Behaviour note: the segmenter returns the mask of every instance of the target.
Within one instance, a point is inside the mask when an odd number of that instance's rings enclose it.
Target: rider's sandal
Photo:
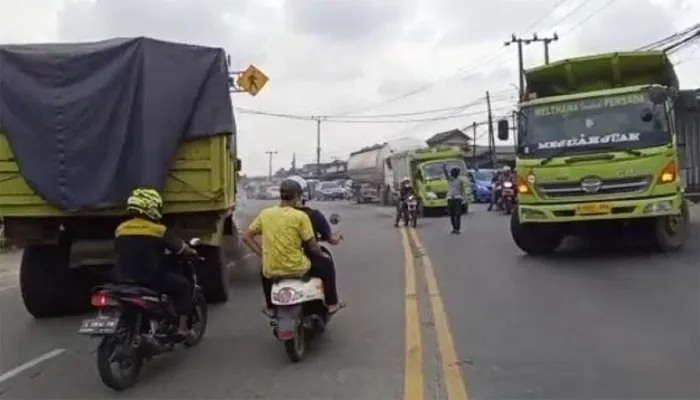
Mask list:
[[[339,302],[334,308],[333,310],[329,309],[329,315],[333,315],[343,308],[344,308],[348,305],[344,302]]]
[[[264,306],[261,310],[261,311],[266,317],[270,318],[274,318],[275,316],[274,310],[269,309],[265,307]]]

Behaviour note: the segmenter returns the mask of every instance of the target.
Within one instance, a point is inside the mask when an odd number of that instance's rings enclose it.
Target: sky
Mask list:
[[[350,151],[398,137],[428,138],[436,132],[466,128],[485,119],[485,93],[489,90],[496,117],[512,111],[517,94],[517,54],[514,46],[503,46],[513,33],[523,38],[536,32],[541,38],[557,33],[560,39],[550,45],[551,60],[601,52],[636,49],[700,21],[700,2],[693,0],[491,0],[487,1],[441,0],[0,0],[0,43],[90,41],[116,37],[141,36],[224,48],[231,56],[233,70],[242,70],[253,63],[271,79],[256,98],[245,93],[232,94],[237,119],[239,152],[246,175],[267,174],[268,163],[267,151],[278,151],[273,157],[273,168],[288,167],[295,153],[298,165],[315,161],[316,125],[314,121],[249,114],[245,110],[304,116],[334,116],[344,122],[322,122],[322,160],[347,159]],[[700,88],[700,43],[673,55],[683,88]],[[543,44],[525,46],[525,67],[543,63]],[[485,131],[477,129],[477,143],[486,144]]]

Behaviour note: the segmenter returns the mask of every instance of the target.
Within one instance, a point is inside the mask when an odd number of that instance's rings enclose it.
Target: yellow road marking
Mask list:
[[[414,259],[411,249],[408,235],[405,228],[400,229],[405,260],[404,266],[405,268],[405,358],[404,385],[403,400],[424,400],[424,378],[422,362],[421,327],[420,323],[419,310]]]
[[[422,262],[430,300],[438,344],[438,350],[440,354],[444,381],[448,400],[467,400],[468,398],[466,385],[463,378],[459,360],[457,356],[452,335],[437,281],[432,264],[426,253],[424,248],[417,235],[415,229],[411,228],[409,234],[422,258]]]

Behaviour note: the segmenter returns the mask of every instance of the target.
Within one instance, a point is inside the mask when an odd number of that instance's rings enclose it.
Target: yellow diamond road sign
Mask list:
[[[254,66],[250,65],[239,77],[237,81],[237,85],[253,96],[256,96],[265,85],[269,79],[264,73]]]

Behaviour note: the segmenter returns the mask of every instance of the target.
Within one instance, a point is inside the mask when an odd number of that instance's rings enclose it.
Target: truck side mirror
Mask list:
[[[498,121],[498,139],[502,141],[504,141],[508,140],[509,136],[509,124],[507,119],[502,119]]]
[[[386,166],[390,169],[392,169],[392,167],[391,160],[387,158],[385,161]]]
[[[242,163],[240,158],[237,158],[236,161],[235,168],[238,172],[242,171]]]

